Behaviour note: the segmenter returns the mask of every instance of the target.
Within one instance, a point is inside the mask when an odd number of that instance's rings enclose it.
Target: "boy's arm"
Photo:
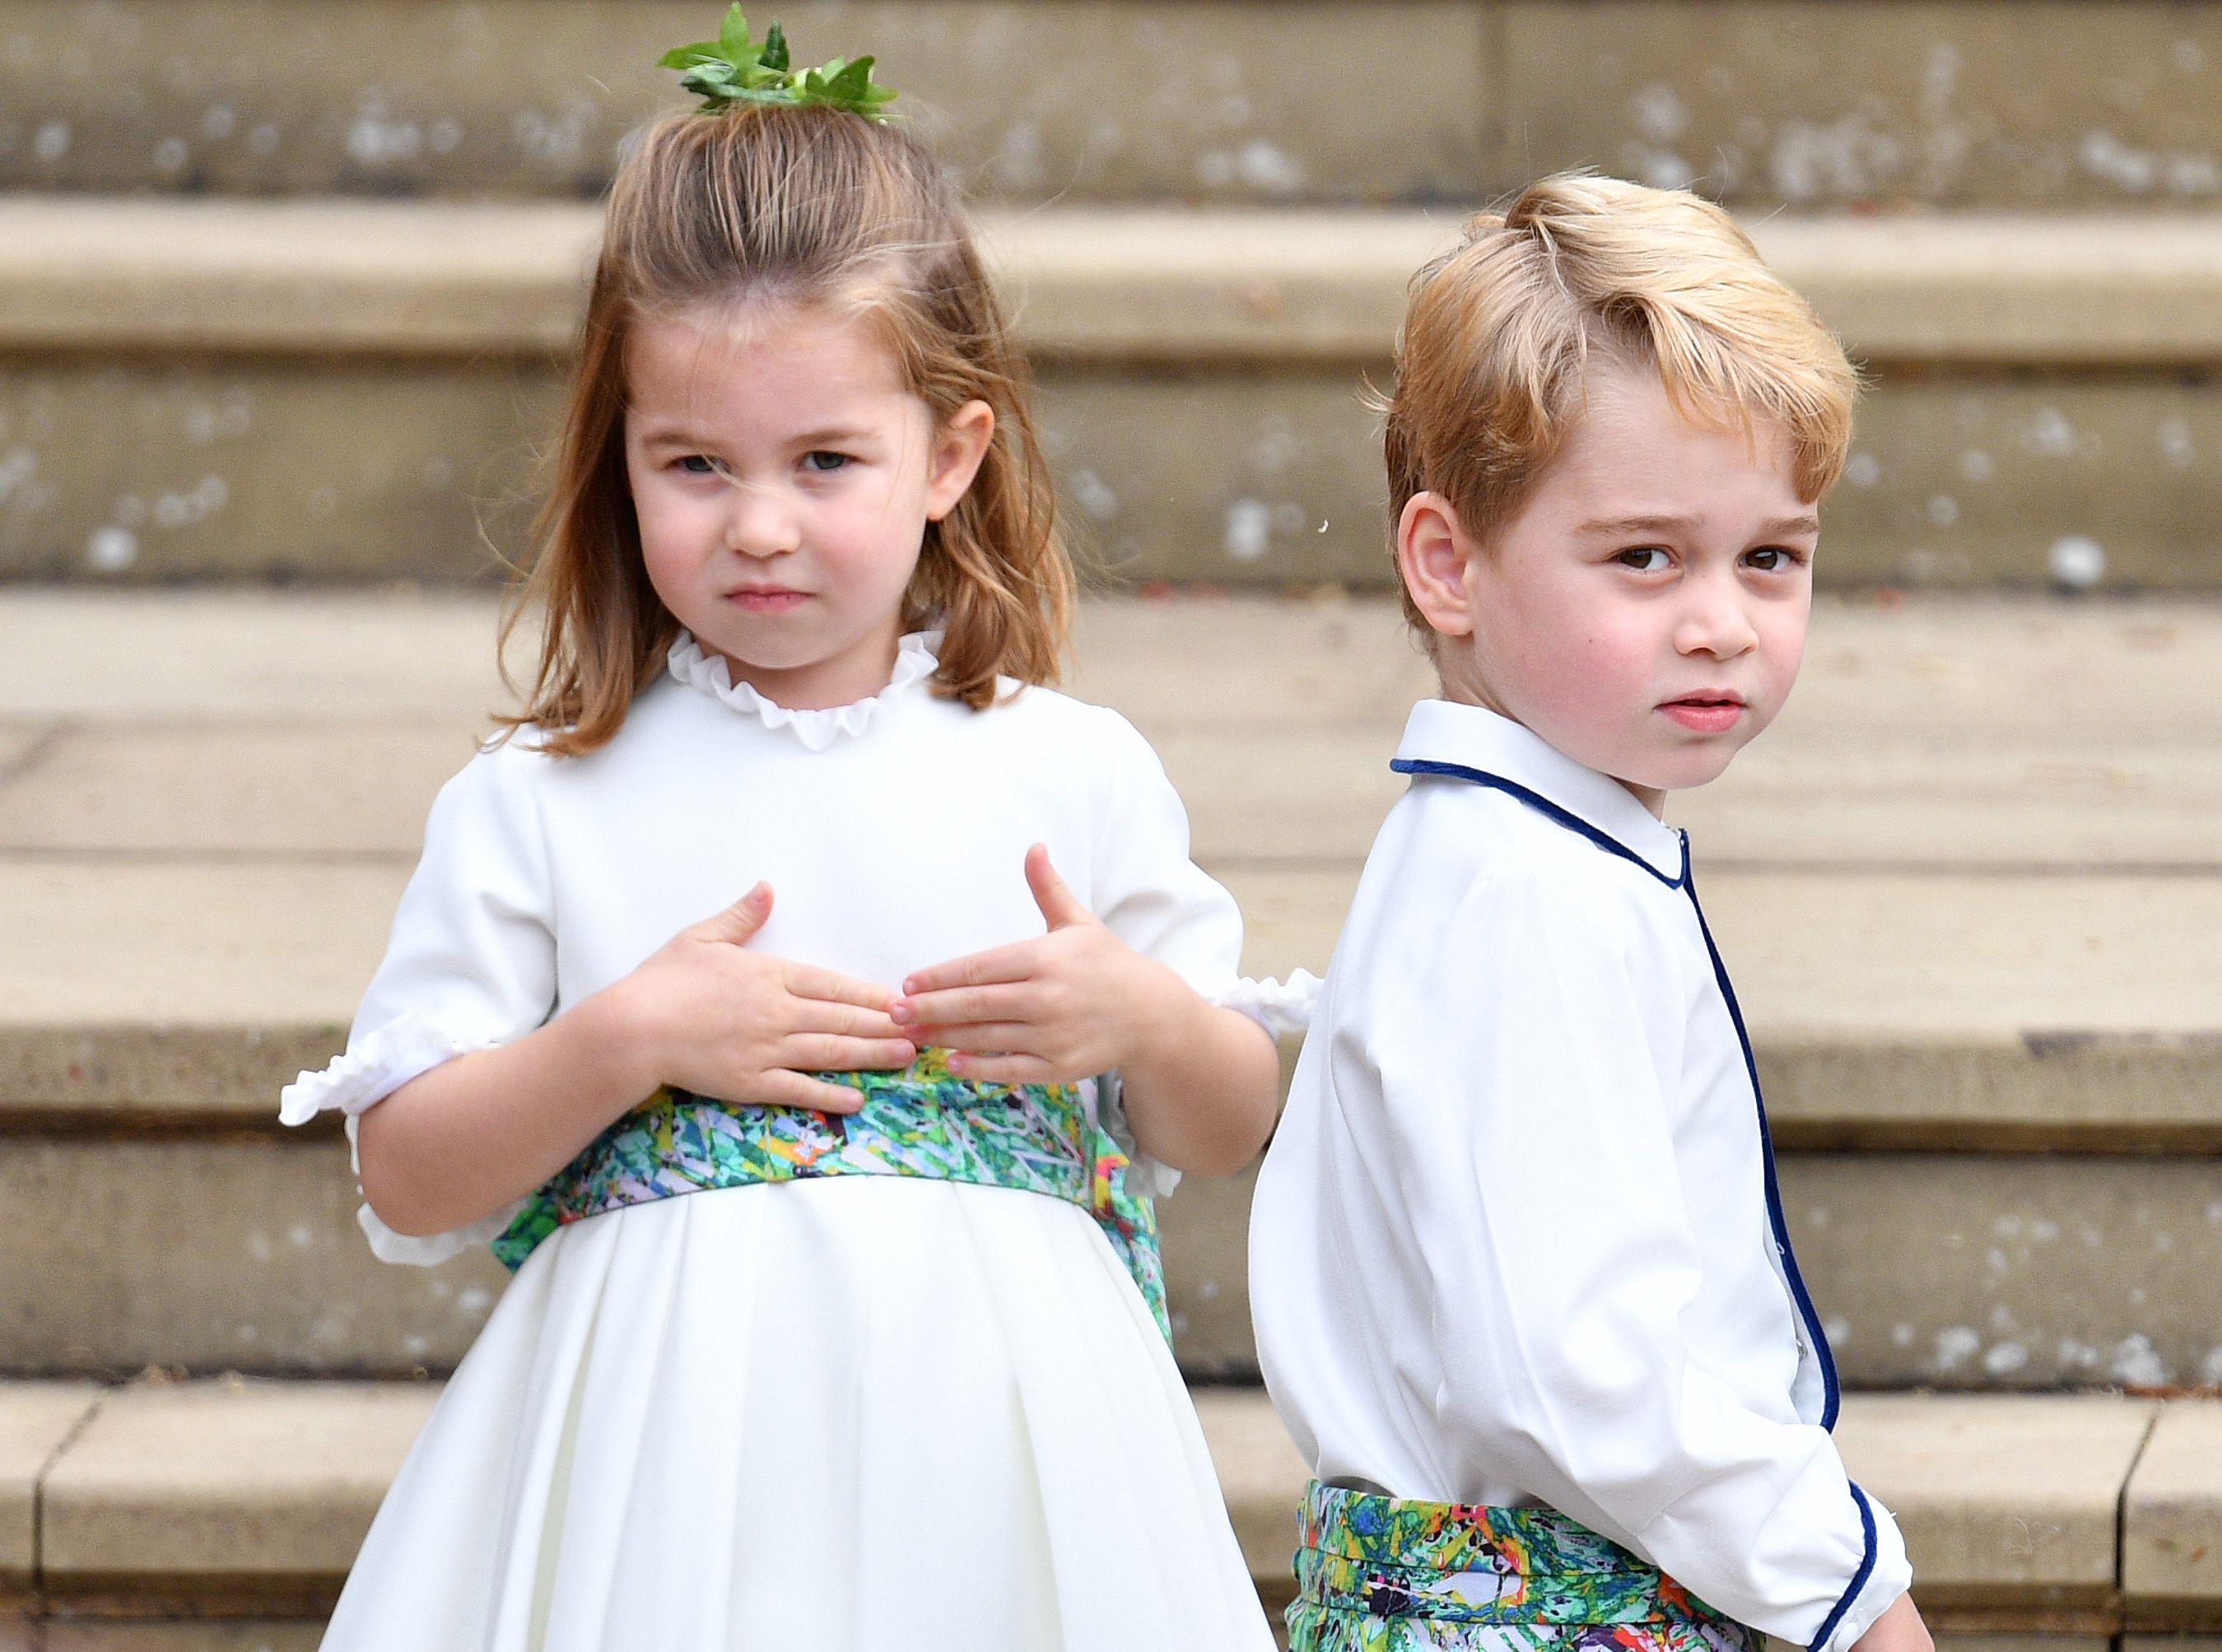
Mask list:
[[[1701,1264],[1673,1148],[1666,1078],[1680,1066],[1685,963],[1635,897],[1609,879],[1591,883],[1513,874],[1478,883],[1450,923],[1428,986],[1428,1036],[1377,1052],[1396,1141],[1386,1157],[1428,1260],[1442,1369],[1437,1418],[1464,1461],[1513,1479],[1571,1517],[1637,1551],[1717,1610],[1771,1634],[1828,1652],[1847,1649],[1906,1588],[1911,1574],[1891,1516],[1850,1484],[1829,1435],[1819,1427],[1758,1412],[1694,1356],[1682,1325],[1698,1292]],[[1694,1197],[1759,1200],[1757,1186],[1692,1191]]]

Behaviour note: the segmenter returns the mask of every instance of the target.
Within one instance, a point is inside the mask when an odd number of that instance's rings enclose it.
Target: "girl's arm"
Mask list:
[[[666,1084],[732,1102],[853,1111],[862,1098],[856,1091],[807,1078],[807,1071],[904,1067],[916,1051],[885,1013],[893,994],[869,984],[745,949],[772,910],[772,891],[762,883],[725,911],[681,932],[631,973],[517,1041],[455,1057],[409,1081],[361,1116],[358,1144],[361,1188],[374,1214],[402,1235],[441,1234],[483,1218],[541,1186],[611,1123]]]
[[[1273,1039],[1249,1016],[1209,1004],[1172,968],[1128,947],[1073,896],[1052,868],[1046,847],[1036,843],[1026,854],[1026,874],[1049,929],[1040,937],[951,961],[910,976],[892,1018],[921,1043],[944,1043],[956,1050],[950,1068],[963,1077],[999,1083],[1070,1083],[1115,1069],[1120,1073],[1127,1121],[1141,1149],[1176,1169],[1221,1175],[1239,1169],[1258,1154],[1272,1130],[1278,1096],[1278,1061]]]

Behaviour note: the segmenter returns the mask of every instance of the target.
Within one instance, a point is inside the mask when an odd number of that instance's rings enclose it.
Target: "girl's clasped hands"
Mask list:
[[[775,904],[772,887],[761,882],[724,911],[682,930],[609,992],[641,1067],[632,1089],[643,1096],[663,1084],[733,1103],[854,1112],[863,1102],[860,1091],[811,1076],[818,1072],[903,1069],[929,1044],[950,1048],[949,1071],[963,1079],[1013,1085],[1072,1083],[1114,1070],[1146,1074],[1195,998],[1176,972],[1125,945],[1073,894],[1055,871],[1045,845],[1029,850],[1024,873],[1047,927],[1045,935],[945,961],[907,977],[901,993],[837,972],[750,950]]]

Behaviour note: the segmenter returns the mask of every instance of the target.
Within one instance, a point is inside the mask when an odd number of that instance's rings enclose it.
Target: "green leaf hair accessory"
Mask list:
[[[851,60],[837,58],[819,66],[797,71],[791,67],[789,48],[781,24],[774,20],[761,44],[752,38],[740,3],[731,5],[716,40],[675,48],[659,59],[660,66],[681,71],[681,87],[704,98],[700,113],[715,115],[741,103],[829,107],[848,110],[878,122],[891,118],[883,107],[899,95],[894,89],[875,83],[871,76],[875,59],[869,55]]]

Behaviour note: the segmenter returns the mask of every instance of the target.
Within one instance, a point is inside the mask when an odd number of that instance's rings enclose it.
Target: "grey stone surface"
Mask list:
[[[1529,172],[1585,162],[1664,185],[1696,183],[1740,203],[1839,207],[1912,202],[1943,206],[2206,203],[2222,190],[2222,20],[2211,7],[2139,3],[2095,9],[2065,0],[1844,6],[1824,0],[1517,1],[1505,9],[1506,134]]]
[[[41,1652],[316,1652],[323,1633],[323,1622],[313,1620],[200,1620],[140,1621],[91,1618],[56,1618],[43,1625],[44,1643]]]
[[[590,194],[606,183],[622,134],[650,114],[692,104],[655,58],[708,28],[700,6],[517,0],[408,4],[265,0],[119,4],[93,16],[18,0],[0,9],[0,182],[12,188],[267,192]],[[911,116],[977,188],[1026,197],[1168,196],[1208,200],[1397,199],[1474,192],[1495,117],[1488,16],[1474,6],[1445,3],[1279,6],[1133,0],[1082,7],[971,1],[835,5],[817,0],[781,8],[798,54],[810,61],[871,50]],[[1320,98],[1321,65],[1331,63],[1358,85],[1397,87],[1395,97]],[[1116,78],[1115,65],[1145,63],[1150,72]]]
[[[0,576],[127,584],[188,579],[491,580],[527,548],[537,444],[546,441],[560,387],[555,369],[506,360],[412,361],[16,355],[0,371]],[[1867,399],[1847,483],[1831,497],[1818,578],[1824,587],[2045,588],[2063,556],[2107,590],[2213,590],[2222,584],[2222,545],[2207,530],[2221,511],[2222,407],[2197,384],[2137,372],[2058,378],[1882,379]],[[1110,583],[1172,579],[1243,585],[1389,583],[1378,444],[1357,367],[1128,370],[1051,365],[1042,372],[1042,425],[1085,565]],[[86,429],[118,432],[114,445],[75,441]]]
[[[2185,1617],[2187,1608],[2211,1620],[2204,1627],[2222,1629],[2222,1400],[2208,1399],[2174,1403],[2163,1412],[2125,1491],[2123,1505],[2122,1581],[2133,1627]]]
[[[38,1382],[0,1385],[0,1591],[12,1595],[29,1589],[35,1582],[37,1562],[37,1491],[42,1474],[97,1405],[98,1391],[88,1385]],[[0,1606],[0,1636],[4,1636],[6,1609]]]
[[[1874,1388],[2012,1389],[2222,1382],[2222,1185],[2211,1160],[2140,1157],[2061,1159],[2003,1155],[1783,1154],[1779,1173],[1792,1243],[1848,1385]],[[1162,1211],[1178,1349],[1191,1374],[1244,1378],[1255,1372],[1243,1243],[1251,1178],[1187,1185]]]
[[[470,1344],[507,1277],[483,1250],[432,1269],[385,1266],[372,1257],[355,1217],[359,1202],[344,1143],[325,1130],[310,1141],[68,1138],[0,1136],[0,1234],[21,1264],[0,1273],[0,1370],[130,1373],[151,1363],[192,1369],[392,1374],[453,1367]]]
[[[1848,1398],[1836,1434],[1851,1475],[1898,1516],[1915,1569],[1917,1598],[1925,1605],[1980,1606],[2011,1600],[2034,1605],[2108,1606],[2114,1594],[2118,1498],[2159,1407],[2156,1403],[2106,1397],[1864,1395]]]
[[[47,1475],[41,1561],[47,1590],[57,1598],[125,1588],[235,1593],[255,1589],[334,1591],[438,1392],[429,1384],[270,1384],[233,1379],[204,1383],[137,1385],[115,1392]]]

